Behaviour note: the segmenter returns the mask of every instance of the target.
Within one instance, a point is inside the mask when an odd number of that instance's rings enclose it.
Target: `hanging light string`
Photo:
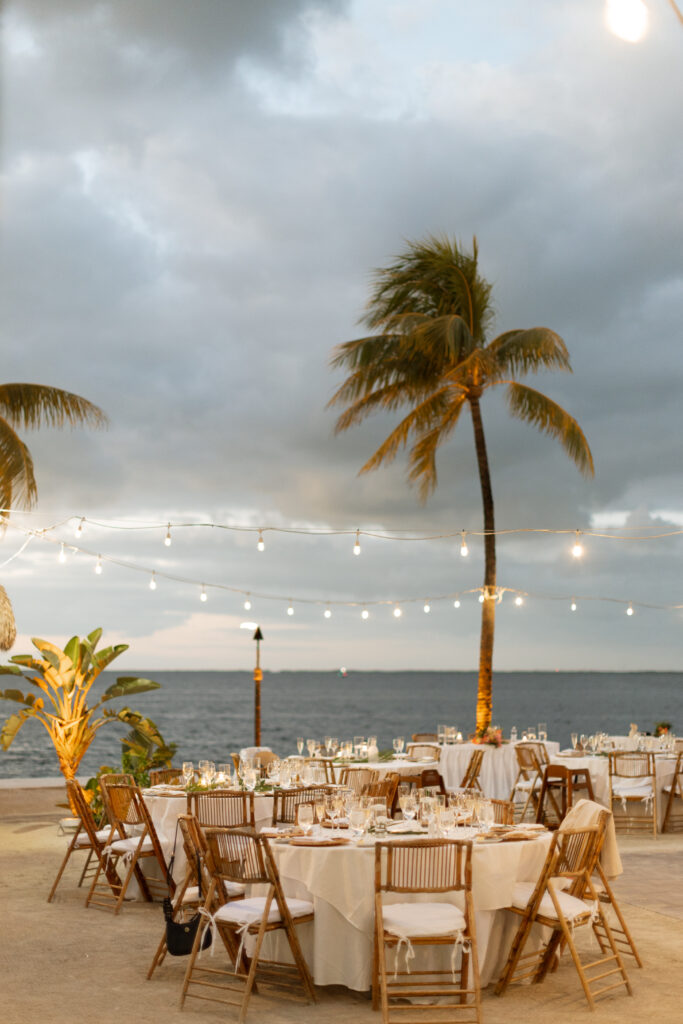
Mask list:
[[[422,603],[426,608],[424,598],[417,596],[410,596],[402,598],[380,598],[372,600],[331,600],[324,598],[299,596],[294,599],[290,595],[261,592],[221,583],[213,583],[163,571],[83,547],[45,534],[42,530],[28,531],[10,522],[5,526],[18,532],[28,534],[25,542],[13,558],[23,551],[31,539],[36,538],[59,548],[59,561],[65,562],[67,552],[83,555],[96,560],[96,567],[105,563],[148,576],[150,589],[156,590],[158,578],[201,589],[203,595],[210,589],[239,595],[245,598],[244,604],[251,606],[251,598],[286,604],[289,616],[294,614],[294,600],[300,605],[321,606],[328,610],[332,607],[360,608],[365,612],[368,606],[391,606],[395,617],[401,617],[403,606]],[[530,592],[511,587],[497,586],[493,587],[476,587],[430,597],[428,604],[452,600],[455,608],[460,608],[460,597],[476,594],[480,603],[488,599],[501,603],[506,593],[514,596],[516,605],[522,605],[527,598],[543,601],[569,601],[567,595],[553,595]],[[683,604],[660,604],[603,596],[584,596],[574,595],[570,598],[573,605],[579,602],[602,602],[627,606],[627,614],[632,615],[634,607],[674,611],[683,609]]]
[[[572,535],[576,538],[575,547],[580,547],[579,538],[584,537],[622,541],[645,541],[670,538],[683,535],[683,529],[662,531],[657,525],[631,527],[621,526],[597,530],[569,528],[543,528],[525,527],[501,529],[491,531],[463,529],[441,533],[431,533],[415,530],[395,529],[374,529],[262,525],[218,523],[200,521],[186,522],[161,521],[155,522],[130,522],[92,519],[81,515],[72,515],[34,532],[47,534],[73,522],[79,538],[87,526],[116,531],[164,531],[164,541],[169,543],[172,530],[195,529],[211,529],[239,533],[254,533],[258,535],[260,551],[265,547],[263,536],[265,532],[307,536],[355,536],[354,553],[360,553],[360,537],[366,537],[381,540],[412,542],[448,540],[460,537],[463,556],[467,550],[466,537],[498,537],[523,534]],[[43,515],[23,510],[0,509],[0,516],[7,525],[9,515]],[[621,531],[622,535],[609,531]]]

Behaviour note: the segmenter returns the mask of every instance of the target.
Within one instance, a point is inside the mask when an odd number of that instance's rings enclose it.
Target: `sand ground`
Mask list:
[[[177,1004],[185,963],[168,958],[150,982],[145,974],[161,933],[162,917],[159,905],[128,902],[118,917],[83,906],[84,892],[76,886],[80,869],[72,859],[52,905],[45,901],[64,851],[66,839],[58,833],[57,821],[65,812],[56,806],[62,794],[56,789],[17,789],[4,787],[0,789],[0,1019],[5,1024],[119,1024],[123,1020],[144,1024],[207,1024],[237,1019],[235,1010],[222,1006],[190,1001],[182,1012]],[[625,873],[614,887],[645,962],[642,971],[627,959],[634,995],[629,998],[621,989],[600,1001],[593,1018],[601,1024],[654,1020],[666,1024],[683,1021],[683,837],[682,833],[658,838],[619,838]],[[573,967],[567,960],[542,986],[515,986],[500,1000],[489,987],[482,997],[485,1024],[508,1024],[512,1022],[568,1024],[591,1017]],[[378,1022],[367,996],[339,988],[318,988],[319,1005],[310,1006],[255,997],[250,1002],[249,1022],[340,1022]]]

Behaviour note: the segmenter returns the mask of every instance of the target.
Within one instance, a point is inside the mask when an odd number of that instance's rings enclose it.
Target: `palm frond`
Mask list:
[[[418,438],[410,452],[408,478],[410,482],[417,483],[420,500],[424,502],[436,488],[438,481],[436,466],[436,454],[439,447],[455,429],[466,400],[465,393],[451,400],[443,416],[433,428],[425,432]]]
[[[414,407],[392,431],[376,451],[360,470],[359,475],[367,473],[384,463],[393,461],[401,447],[405,447],[410,439],[411,434],[419,435],[435,427],[443,418],[448,408],[450,389],[445,387],[428,396],[426,400]]]
[[[417,392],[396,384],[390,384],[383,388],[377,388],[369,394],[363,395],[345,409],[338,418],[335,425],[335,434],[342,433],[350,427],[361,422],[373,412],[378,410],[391,411],[417,400],[422,400],[424,395],[418,396]],[[332,402],[337,396],[333,396]]]
[[[587,476],[594,476],[594,465],[591,451],[586,438],[576,420],[559,405],[538,391],[518,383],[511,383],[507,390],[507,399],[509,408],[512,415],[537,427],[543,432],[558,440],[582,473]]]
[[[30,452],[6,420],[0,417],[0,507],[8,509],[14,504],[21,504],[31,508],[37,497],[37,489]]]
[[[563,340],[558,334],[546,327],[535,327],[530,329],[508,331],[493,339],[487,347],[490,352],[495,356],[501,371],[501,376],[509,375],[516,376],[531,372],[535,373],[542,369],[549,369],[571,372],[569,353]]]
[[[27,428],[38,428],[44,425],[51,427],[73,426],[81,424],[96,428],[104,427],[107,423],[107,417],[100,408],[82,397],[64,390],[42,385],[23,383],[0,384],[0,412],[11,425]]]

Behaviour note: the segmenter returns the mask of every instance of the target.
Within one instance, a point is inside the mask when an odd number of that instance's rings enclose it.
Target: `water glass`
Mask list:
[[[539,741],[543,742],[547,741],[547,724],[542,722],[538,723],[538,737]]]
[[[365,742],[363,736],[355,736],[353,742],[353,747],[354,753],[356,757],[360,757],[361,749]]]
[[[182,763],[182,773],[185,784],[187,786],[190,784],[194,777],[194,770],[192,762],[187,761]]]
[[[440,724],[437,726],[437,730],[438,742],[443,745],[445,742],[447,726],[444,724]]]
[[[362,836],[365,828],[366,820],[366,811],[362,806],[358,805],[351,809],[349,816],[349,821],[351,836],[353,840],[358,841]]]
[[[510,743],[516,743],[518,739],[518,732],[516,726],[512,726],[510,733]]]
[[[305,835],[309,834],[312,828],[314,821],[314,807],[310,804],[301,804],[297,809],[297,820],[299,825],[303,830]]]
[[[527,727],[526,734],[528,740],[536,740],[536,731],[534,727]]]

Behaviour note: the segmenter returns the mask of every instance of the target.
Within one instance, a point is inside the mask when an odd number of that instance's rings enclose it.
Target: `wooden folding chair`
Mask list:
[[[187,813],[195,817],[201,827],[255,827],[254,793],[240,790],[211,790],[213,791],[189,793],[187,800]]]
[[[424,732],[426,733],[418,733],[412,734],[412,743],[432,743],[436,744],[438,740],[438,734],[434,732],[430,733]]]
[[[407,1020],[481,1022],[480,980],[471,885],[472,843],[458,840],[437,839],[395,843],[377,843],[375,847],[375,936],[373,970],[373,1009],[382,1009],[383,1024]],[[414,947],[451,947],[451,967],[443,969],[425,964],[418,969],[410,971],[410,960],[415,954]],[[427,902],[383,902],[384,894],[422,895],[433,894],[436,898]],[[393,973],[387,965],[386,948],[395,948],[396,964]],[[462,907],[442,899],[447,894],[457,894]],[[406,950],[406,970],[398,970],[402,947]],[[418,1005],[405,1004],[412,999],[420,1000]],[[458,952],[461,964],[456,970]]]
[[[437,789],[442,795],[447,796],[447,791],[441,773],[436,769],[425,769],[420,773],[419,786],[420,789],[429,788]]]
[[[617,751],[609,754],[609,768],[611,807],[617,831],[640,833],[646,831],[656,835],[657,831],[657,792],[654,753]],[[645,812],[641,814],[632,813],[637,806]]]
[[[324,782],[328,785],[335,785],[334,764],[334,758],[327,758],[319,757],[317,758],[304,758],[304,764],[320,770],[324,775]]]
[[[73,853],[79,851],[88,852],[78,882],[79,888],[85,879],[92,879],[97,868],[92,865],[93,860],[102,867],[102,851],[111,831],[110,827],[98,829],[90,807],[80,786],[75,780],[67,780],[66,787],[70,805],[79,820],[79,824],[71,839],[47,899],[48,903],[52,901],[67,864]],[[116,885],[119,880],[113,866],[106,864],[103,868],[107,881],[110,885]]]
[[[536,814],[536,822],[544,824],[549,829],[557,828],[565,818],[568,811],[573,805],[575,793],[585,794],[585,798],[593,801],[594,797],[590,775],[588,769],[575,769],[562,765],[549,764],[544,767],[542,784],[539,793]]]
[[[379,773],[374,769],[349,766],[343,766],[340,773],[339,784],[353,790],[354,794],[361,795],[364,786],[377,781],[379,777]]]
[[[124,784],[107,786],[107,798],[112,818],[110,834],[102,851],[102,859],[91,885],[86,901],[86,906],[97,906],[119,914],[130,882],[134,873],[144,898],[151,902],[154,894],[159,897],[175,893],[175,884],[170,877],[162,848],[139,787]],[[104,869],[104,864],[111,865],[116,869],[123,864],[124,879],[116,885],[100,883],[100,877]],[[140,861],[154,859],[158,865],[161,877],[145,876],[140,867]]]
[[[441,754],[441,748],[438,743],[412,742],[406,745],[406,750],[409,757],[418,760],[429,758],[439,762]]]
[[[514,805],[512,802],[498,799],[488,798],[494,810],[494,823],[499,824],[510,825],[514,825]]]
[[[361,796],[365,796],[378,800],[376,801],[385,800],[388,814],[393,815],[397,798],[397,793],[399,781],[399,777],[398,773],[388,772],[381,778],[364,786],[361,792]]]
[[[460,786],[460,791],[475,790],[483,795],[483,791],[479,782],[479,776],[481,769],[485,750],[479,749],[472,752],[466,771],[461,781]]]
[[[184,779],[182,774],[182,770],[178,768],[168,767],[169,768],[151,769],[149,773],[150,786],[154,786],[163,784],[184,783]]]
[[[332,790],[327,786],[316,786],[312,787],[302,787],[294,789],[276,791],[274,795],[272,823],[273,827],[279,824],[295,824],[297,820],[297,809],[299,805],[304,803],[314,805],[318,799],[328,794]]]
[[[540,745],[533,743],[517,743],[514,748],[518,766],[518,772],[510,794],[510,801],[517,804],[516,798],[519,793],[525,802],[518,821],[524,821],[528,810],[531,809],[535,815],[538,804],[538,796],[542,783],[543,769],[535,748]]]
[[[662,825],[662,832],[673,831],[680,831],[683,827],[683,751],[678,753],[671,783],[663,787],[663,793],[668,795],[665,813]],[[676,806],[676,800],[680,802],[677,810]]]
[[[187,996],[239,1006],[239,1024],[244,1021],[252,991],[256,992],[257,971],[260,985],[272,985],[280,995],[283,987],[297,981],[302,985],[306,1002],[317,1002],[313,982],[294,927],[314,920],[313,905],[310,901],[285,898],[278,873],[267,839],[249,830],[223,829],[207,829],[205,834],[208,847],[207,862],[212,872],[212,879],[204,906],[213,927],[221,937],[232,960],[232,969],[226,970],[208,964],[208,958],[198,959],[203,933],[198,931],[187,968],[180,1003],[182,1008]],[[292,964],[261,960],[260,955],[265,934],[277,930],[284,931],[294,960]],[[212,914],[213,899],[221,900],[221,886],[225,883],[237,883],[244,886],[267,885],[266,895],[233,902],[225,902]],[[243,951],[247,935],[256,936],[255,946],[248,958]]]
[[[595,1007],[595,999],[623,985],[632,996],[629,980],[609,924],[591,879],[591,874],[603,840],[607,815],[606,811],[596,825],[580,829],[565,829],[554,832],[547,857],[537,883],[517,883],[514,888],[512,905],[506,909],[521,918],[504,971],[495,989],[496,995],[502,995],[511,983],[531,979],[534,984],[542,983],[552,969],[563,946],[568,947],[586,999],[591,1009]],[[591,926],[599,942],[601,936],[606,946],[601,945],[599,958],[582,964],[574,939],[575,929],[586,925]],[[541,925],[551,930],[549,940],[536,951],[524,953],[533,925]],[[617,975],[617,979],[597,989],[592,986]]]

